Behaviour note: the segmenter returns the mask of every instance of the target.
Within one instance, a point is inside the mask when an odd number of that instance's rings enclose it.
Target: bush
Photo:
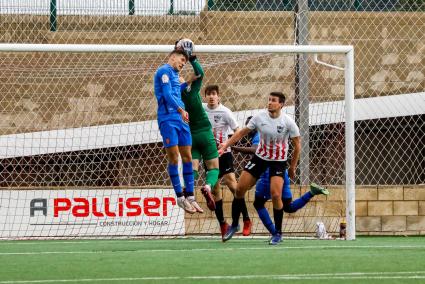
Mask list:
[[[398,10],[405,11],[425,11],[425,1],[421,0],[399,0],[400,9]]]
[[[227,11],[251,11],[256,9],[256,0],[215,0],[213,5],[212,10]]]

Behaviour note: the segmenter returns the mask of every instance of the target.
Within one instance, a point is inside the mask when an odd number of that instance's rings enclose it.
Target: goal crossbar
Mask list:
[[[173,49],[174,45],[131,45],[95,44],[16,44],[2,43],[0,46],[0,51],[17,52],[109,52],[118,53],[122,52],[127,53],[166,53]],[[346,54],[353,51],[353,46],[349,45],[196,45],[193,50],[197,53],[283,53],[331,53]]]

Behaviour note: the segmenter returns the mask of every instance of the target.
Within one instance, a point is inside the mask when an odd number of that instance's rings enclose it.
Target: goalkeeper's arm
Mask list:
[[[202,84],[202,81],[204,77],[204,71],[196,56],[194,55],[192,55],[189,59],[190,62],[193,68],[194,72],[197,77],[197,79],[191,83],[191,92],[196,93],[200,93],[201,88]]]

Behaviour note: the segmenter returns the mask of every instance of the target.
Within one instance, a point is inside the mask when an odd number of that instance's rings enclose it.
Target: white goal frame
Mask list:
[[[354,114],[354,48],[350,45],[197,45],[195,48],[196,53],[277,53],[298,54],[302,53],[311,54],[343,54],[345,57],[345,64],[344,68],[345,76],[345,143],[346,155],[345,159],[346,167],[346,202],[347,240],[355,240],[355,169]],[[0,45],[0,52],[70,52],[74,53],[81,52],[144,53],[168,53],[175,47],[171,45],[107,45],[85,44],[9,44],[5,43]],[[335,66],[327,65],[332,68],[341,69]],[[316,60],[317,63],[323,63]]]

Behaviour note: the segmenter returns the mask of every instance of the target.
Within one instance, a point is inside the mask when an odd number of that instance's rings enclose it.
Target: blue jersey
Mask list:
[[[259,132],[256,132],[254,136],[252,137],[251,142],[252,146],[258,146],[258,145],[260,142],[260,136]]]
[[[154,77],[154,90],[158,105],[158,110],[157,114],[158,118],[158,123],[160,126],[162,122],[166,121],[175,120],[183,122],[182,118],[178,110],[179,107],[184,109],[184,104],[181,98],[181,86],[179,80],[179,74],[170,64],[165,64],[159,67]]]
[[[266,169],[266,170],[260,177],[256,184],[256,191],[255,195],[263,198],[267,200],[271,199],[270,187],[270,183],[269,168]],[[288,171],[286,169],[284,177],[284,182],[282,190],[282,197],[285,198],[292,198],[292,194],[290,190],[290,180],[288,175]],[[252,146],[256,146],[258,145],[260,140],[260,136],[258,132],[257,132],[251,140]]]

